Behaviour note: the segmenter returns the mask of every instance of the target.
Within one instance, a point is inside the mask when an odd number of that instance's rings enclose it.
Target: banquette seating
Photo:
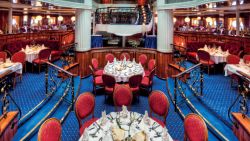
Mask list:
[[[51,51],[51,61],[53,61],[58,60],[63,52],[63,51],[60,50],[60,46],[59,41],[53,40],[16,40],[18,41],[10,42],[6,43],[3,47],[3,50],[9,53],[7,54],[10,56],[11,56],[17,52],[22,51],[20,50],[23,50],[21,49],[26,47],[26,45],[36,44],[40,44],[40,45],[44,44],[44,46],[49,48]]]
[[[243,52],[241,49],[241,45],[236,43],[231,43],[215,42],[189,42],[186,44],[187,54],[186,52],[187,58],[188,60],[193,62],[197,63],[197,59],[196,58],[198,49],[202,48],[206,45],[211,47],[215,46],[218,47],[220,46],[223,51],[224,51],[228,50],[230,54],[237,55],[237,56],[241,56]]]

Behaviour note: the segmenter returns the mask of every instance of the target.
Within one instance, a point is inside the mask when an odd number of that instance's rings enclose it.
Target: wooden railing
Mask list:
[[[20,40],[34,40],[41,39],[54,40],[59,41],[60,45],[60,46],[64,46],[70,44],[74,42],[74,31],[59,31],[51,30],[47,30],[45,31],[41,31],[33,33],[24,33],[12,34],[8,34],[0,35],[0,49],[1,51],[3,47],[6,43],[15,41]]]
[[[245,54],[250,54],[250,37],[234,36],[226,35],[216,34],[205,32],[181,32],[178,31],[174,32],[174,44],[180,46],[186,47],[187,43],[190,42],[218,42],[231,43],[236,44],[234,43],[241,45],[241,47],[244,51]]]

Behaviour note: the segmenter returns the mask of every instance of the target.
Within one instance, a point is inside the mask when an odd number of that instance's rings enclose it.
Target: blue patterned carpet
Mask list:
[[[229,121],[227,114],[228,107],[229,107],[238,94],[236,90],[230,87],[230,79],[227,77],[225,77],[221,74],[212,75],[205,75],[205,82],[204,95],[202,98],[202,102],[209,108],[216,113],[223,119]],[[11,91],[13,97],[21,108],[23,116],[45,97],[45,90],[44,83],[45,85],[44,73],[36,74],[38,73],[26,73],[23,75],[23,79],[21,83],[17,83],[15,89]],[[171,102],[169,114],[167,118],[167,127],[171,136],[175,139],[183,140],[184,129],[183,128],[183,121],[178,114],[174,112],[173,104]],[[63,130],[62,141],[75,141],[79,139],[78,123],[76,118],[74,112],[71,112],[63,124]],[[106,109],[107,113],[114,111],[114,107],[111,100],[105,103],[104,96],[101,91],[96,97],[95,117],[100,117],[102,111]],[[143,114],[145,110],[149,110],[148,103],[148,96],[140,96],[140,102],[135,102],[131,107],[131,111],[136,111]],[[165,81],[154,77],[154,82],[153,89],[163,91],[167,96],[166,83]],[[80,93],[88,91],[92,91],[92,77],[87,78],[83,79],[81,84]],[[16,109],[12,102],[10,106],[9,110],[12,110]],[[238,111],[238,107],[234,107],[234,111]],[[250,105],[250,101],[248,101],[248,105]]]

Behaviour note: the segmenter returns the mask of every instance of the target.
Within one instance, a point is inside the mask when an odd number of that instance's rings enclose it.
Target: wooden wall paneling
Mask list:
[[[84,77],[89,75],[90,73],[91,75],[91,72],[89,68],[90,61],[91,57],[90,51],[86,51],[84,52],[76,52],[76,59],[79,64],[80,74],[81,77]]]
[[[167,78],[168,66],[169,63],[172,63],[173,59],[172,58],[172,53],[167,53],[157,52],[156,63],[156,75],[159,77],[164,79]]]

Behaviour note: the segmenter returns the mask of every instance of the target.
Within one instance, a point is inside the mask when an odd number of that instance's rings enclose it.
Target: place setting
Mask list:
[[[163,127],[149,117],[147,111],[145,111],[144,115],[140,114],[136,112],[128,111],[126,106],[123,106],[121,112],[112,112],[109,114],[107,116],[105,111],[102,112],[102,115],[100,119],[99,119],[87,128],[85,130],[79,141],[171,141],[167,129]]]

